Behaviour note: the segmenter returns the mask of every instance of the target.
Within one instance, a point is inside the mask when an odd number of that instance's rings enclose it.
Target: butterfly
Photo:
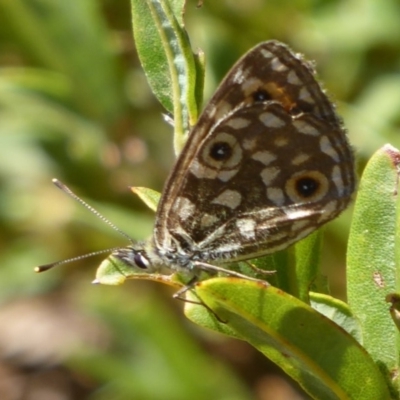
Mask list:
[[[146,242],[133,244],[125,248],[114,251],[111,256],[128,265],[154,273],[164,268],[174,271],[196,273],[200,270],[220,270],[217,266],[262,256],[285,248],[305,237],[336,216],[348,206],[355,188],[354,157],[344,129],[334,107],[316,80],[311,65],[295,54],[285,45],[276,41],[267,41],[256,46],[243,56],[228,73],[203,111],[178,158],[166,184],[159,203],[152,237]]]
[[[312,66],[299,55],[294,54],[287,46],[277,41],[267,41],[258,45],[245,54],[230,70],[202,112],[175,164],[168,179],[158,205],[153,233],[149,240],[114,250],[109,258],[150,274],[166,270],[196,276],[202,271],[232,273],[223,265],[266,255],[284,249],[308,235],[337,216],[348,206],[355,188],[354,156],[345,131],[333,105],[316,80]],[[49,266],[41,266],[38,270],[46,270]]]

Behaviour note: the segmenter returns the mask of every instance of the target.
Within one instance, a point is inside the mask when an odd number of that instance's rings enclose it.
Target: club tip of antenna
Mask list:
[[[61,181],[56,178],[53,178],[52,181],[53,184],[57,187],[61,189],[62,189],[64,185],[63,185]]]
[[[55,265],[53,264],[46,264],[48,265],[43,265],[35,267],[34,270],[37,274],[38,273],[44,272],[50,269]]]

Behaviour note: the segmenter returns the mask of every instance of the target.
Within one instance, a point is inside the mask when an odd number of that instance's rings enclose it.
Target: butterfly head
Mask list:
[[[123,283],[128,279],[135,279],[156,281],[180,289],[195,275],[193,271],[185,270],[177,270],[163,260],[154,252],[153,247],[150,242],[140,243],[133,242],[128,247],[115,249],[101,264],[97,270],[96,275],[96,279],[92,282],[111,285],[118,285]]]
[[[118,261],[135,270],[143,272],[154,272],[155,268],[151,262],[149,257],[143,246],[134,244],[124,248],[120,248],[113,251],[109,258],[114,258]]]

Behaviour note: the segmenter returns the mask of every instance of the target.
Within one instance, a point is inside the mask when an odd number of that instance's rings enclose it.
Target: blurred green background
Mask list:
[[[91,286],[95,271],[101,259],[89,259],[37,275],[32,272],[36,265],[125,244],[126,240],[50,184],[56,176],[135,239],[144,239],[151,233],[154,215],[126,189],[130,186],[146,186],[160,191],[174,160],[171,128],[162,119],[163,110],[150,91],[136,55],[131,29],[129,0],[0,0],[0,391],[0,399],[68,399],[138,399],[142,400],[225,399],[306,399],[304,395],[294,393],[291,384],[281,379],[279,372],[246,344],[209,333],[195,326],[182,316],[182,303],[171,300],[172,290],[159,284],[135,281],[120,287]],[[188,2],[186,24],[194,50],[201,48],[205,51],[207,63],[205,100],[209,97],[233,62],[258,42],[270,39],[283,41],[316,62],[318,74],[343,117],[358,159],[359,172],[374,151],[387,142],[400,148],[400,2],[393,0],[233,0],[205,1],[200,9],[195,0]],[[345,246],[351,213],[351,209],[327,227],[322,266],[335,296],[345,299]]]

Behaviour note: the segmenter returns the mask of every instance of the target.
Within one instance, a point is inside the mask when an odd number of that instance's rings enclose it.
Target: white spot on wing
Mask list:
[[[234,210],[235,209],[240,205],[242,197],[240,193],[236,191],[227,189],[214,199],[211,203],[216,204],[217,204],[228,207]]]
[[[259,119],[266,127],[271,128],[277,128],[281,127],[285,125],[285,121],[278,117],[273,113],[269,112],[264,112],[259,115]]]
[[[242,84],[249,74],[249,71],[247,70],[243,70],[242,68],[238,68],[238,69],[234,74],[232,77],[233,82],[237,83],[238,84]]]
[[[332,218],[337,215],[338,211],[339,210],[337,201],[333,200],[325,205],[322,214],[318,220],[318,222],[319,224]]]
[[[275,55],[269,51],[265,49],[261,49],[261,54],[266,58],[271,58]]]
[[[184,197],[178,197],[176,200],[174,208],[175,208],[179,216],[182,220],[185,220],[190,217],[193,213],[195,209],[195,205],[188,199]]]
[[[291,70],[288,75],[287,78],[288,83],[295,85],[299,85],[302,84],[298,76],[294,70]]]
[[[322,136],[320,140],[320,150],[329,156],[335,161],[338,162],[340,161],[339,156],[335,149],[333,147],[330,141],[327,136]]]
[[[338,195],[341,196],[343,196],[344,192],[344,185],[340,168],[337,164],[336,166],[333,167],[332,174],[332,180],[334,183],[338,191]]]
[[[277,156],[273,153],[269,151],[265,150],[267,151],[259,151],[253,154],[251,157],[253,159],[260,162],[266,166],[277,159]]]
[[[222,119],[232,110],[232,105],[226,101],[220,101],[216,107],[215,108],[215,112],[213,117],[217,120]]]
[[[247,239],[255,239],[255,230],[256,224],[255,220],[248,218],[242,218],[244,219],[239,219],[236,221],[236,225],[238,228],[241,235]]]
[[[244,81],[241,86],[241,88],[245,96],[248,96],[258,89],[263,86],[263,82],[262,81],[258,79],[253,77],[254,78],[249,78]]]
[[[292,165],[298,166],[307,161],[311,158],[310,157],[308,154],[304,153],[301,153],[297,155],[291,160]]]
[[[243,118],[233,118],[226,121],[226,124],[234,129],[240,129],[248,127],[250,124],[250,120]]]
[[[242,143],[243,148],[247,150],[253,150],[255,148],[257,144],[257,140],[254,138],[250,138],[252,139],[244,139]]]
[[[262,170],[261,174],[260,174],[264,184],[267,186],[270,186],[271,184],[278,175],[280,173],[280,169],[277,167],[267,167]]]
[[[302,120],[294,120],[293,123],[293,125],[300,133],[313,136],[319,136],[320,134],[320,132],[314,127],[306,122]]]
[[[271,64],[270,64],[272,69],[278,72],[281,72],[287,70],[288,68],[286,65],[282,64],[282,62],[276,57],[271,60]]]
[[[208,110],[207,108],[208,116],[210,119],[213,118],[214,118],[216,111],[216,107],[214,106],[209,106]]]
[[[223,170],[219,172],[218,171],[217,178],[223,182],[225,182],[229,181],[232,177],[236,175],[239,170],[240,169],[235,169],[231,170]]]
[[[314,101],[306,87],[302,87],[300,90],[299,95],[299,99],[300,99],[308,103],[314,104]]]
[[[275,204],[279,206],[281,206],[283,205],[285,201],[285,197],[283,193],[282,189],[281,189],[277,187],[270,187],[266,189],[266,193],[269,200]]]

